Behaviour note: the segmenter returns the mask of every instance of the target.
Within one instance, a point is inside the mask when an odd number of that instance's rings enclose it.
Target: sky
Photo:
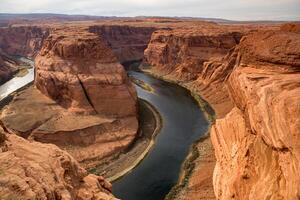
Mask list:
[[[49,13],[72,14],[97,15],[100,16],[167,16],[196,17],[219,18],[234,20],[300,20],[300,0],[0,0],[0,13]]]

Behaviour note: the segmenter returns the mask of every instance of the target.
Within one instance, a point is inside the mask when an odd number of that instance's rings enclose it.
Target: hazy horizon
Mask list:
[[[41,2],[40,0],[0,0],[1,2],[0,13],[11,14],[51,13],[56,14],[82,15],[105,16],[129,17],[142,16],[180,17],[222,18],[220,19],[237,20],[276,20],[293,21],[300,20],[300,11],[299,13],[300,4],[300,0],[267,0],[263,1],[255,0],[241,0],[243,1],[233,0],[224,1],[220,0],[188,0],[183,1],[175,0],[142,0],[104,0],[100,1],[94,0],[75,0],[71,1],[63,0],[45,0]]]

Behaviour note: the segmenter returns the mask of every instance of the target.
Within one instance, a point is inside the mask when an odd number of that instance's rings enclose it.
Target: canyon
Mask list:
[[[207,49],[207,38],[199,37],[198,42],[190,42],[195,35],[191,34],[189,39],[187,35],[174,39],[179,33],[173,31],[159,32],[153,35],[145,55],[146,61],[151,67],[147,71],[170,81],[174,81],[199,95],[213,107],[216,113],[216,119],[211,128],[211,139],[216,158],[216,163],[213,174],[213,187],[217,199],[299,199],[298,176],[292,176],[299,171],[299,102],[299,82],[300,78],[299,69],[299,41],[300,37],[298,25],[285,25],[274,30],[256,31],[246,34],[235,48],[227,48],[228,54],[224,57],[211,55],[209,60],[200,50]],[[181,194],[183,199],[208,199],[201,196],[201,185],[205,185],[201,176],[202,162],[198,168],[192,174],[186,190]],[[219,48],[223,46],[219,44],[210,45],[209,48]],[[194,49],[198,49],[196,59],[192,53]],[[193,67],[185,68],[191,61]],[[174,58],[179,61],[174,64]]]
[[[145,72],[161,79],[181,85],[190,91],[201,104],[210,105],[214,112],[208,114],[211,121],[210,138],[197,142],[192,150],[199,154],[190,164],[194,166],[186,175],[184,183],[178,183],[178,187],[171,192],[170,199],[277,199],[295,199],[300,198],[299,177],[295,175],[299,173],[300,97],[300,75],[299,71],[300,37],[298,24],[272,25],[259,24],[233,25],[222,25],[212,22],[148,18],[141,20],[104,20],[84,22],[72,22],[45,24],[20,24],[0,29],[0,78],[2,83],[10,79],[18,70],[19,63],[11,56],[16,55],[35,59],[35,82],[13,95],[13,99],[1,110],[0,152],[0,196],[10,197],[16,193],[31,199],[115,199],[112,195],[112,186],[103,177],[90,174],[85,169],[92,169],[107,157],[116,156],[129,149],[139,135],[138,111],[137,107],[138,101],[137,93],[122,64],[134,61],[142,61],[141,69]]]

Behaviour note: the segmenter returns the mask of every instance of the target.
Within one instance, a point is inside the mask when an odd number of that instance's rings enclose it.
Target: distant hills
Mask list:
[[[47,20],[52,21],[83,21],[92,20],[115,19],[147,19],[151,18],[177,20],[182,20],[209,21],[218,23],[229,24],[239,24],[252,23],[250,24],[257,23],[281,23],[286,21],[237,21],[218,18],[184,17],[174,17],[152,16],[147,16],[127,17],[105,16],[80,15],[57,14],[49,13],[36,13],[20,14],[4,13],[0,13],[0,26],[5,26],[11,23],[18,21],[18,22],[22,21],[26,22],[37,21],[43,21]]]

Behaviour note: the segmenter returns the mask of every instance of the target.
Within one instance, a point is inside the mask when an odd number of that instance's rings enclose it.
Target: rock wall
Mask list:
[[[89,27],[89,31],[97,34],[102,36],[108,43],[117,57],[120,63],[138,60],[142,60],[144,54],[144,50],[146,49],[149,42],[152,34],[157,28],[151,27],[141,27],[137,26],[119,25],[97,25]]]
[[[17,62],[9,57],[0,49],[0,85],[7,81],[18,71]]]
[[[214,27],[204,27],[201,29],[184,30],[180,29],[158,31],[153,34],[148,47],[145,52],[145,62],[152,66],[151,71],[158,74],[166,79],[178,82],[184,85],[197,93],[200,92],[203,98],[208,101],[215,110],[217,115],[222,115],[232,108],[231,102],[226,100],[228,99],[228,94],[224,92],[223,84],[218,84],[224,80],[220,75],[222,72],[218,70],[212,77],[212,75],[218,67],[219,63],[213,63],[209,65],[204,63],[210,60],[219,61],[237,44],[244,33],[235,31],[213,26]],[[216,84],[210,84],[213,82],[218,82]],[[201,86],[198,85],[199,81]]]
[[[296,199],[300,197],[299,177],[294,175],[299,173],[300,142],[300,74],[299,70],[300,62],[300,35],[294,32],[276,31],[265,31],[251,34],[244,38],[229,59],[236,60],[227,66],[233,69],[226,84],[231,97],[234,103],[234,107],[223,119],[218,119],[212,129],[212,141],[215,148],[217,163],[214,174],[214,186],[217,199]]]
[[[146,60],[153,66],[151,72],[170,80],[174,80],[187,87],[194,92],[199,94],[212,105],[217,114],[217,119],[211,130],[211,140],[214,147],[217,161],[214,172],[213,182],[216,199],[261,199],[298,199],[300,195],[300,180],[298,176],[299,169],[300,105],[300,71],[299,48],[300,36],[295,27],[286,26],[276,31],[262,31],[250,33],[242,39],[239,45],[222,58],[213,58],[202,65],[189,65],[190,59],[185,59],[184,52],[179,55],[183,39],[179,39],[171,45],[167,42],[161,41],[170,41],[164,32],[161,36],[155,33],[145,54]],[[190,67],[182,72],[182,66],[186,66],[185,60]],[[195,186],[195,177],[191,179]],[[171,62],[178,55],[176,62]],[[198,56],[202,57],[199,51]],[[170,34],[170,38],[175,37]],[[185,52],[190,52],[188,48]]]
[[[35,84],[42,93],[50,97],[64,107],[76,112],[95,113],[107,116],[115,116],[120,117],[135,116],[137,112],[136,104],[137,100],[137,96],[134,88],[129,80],[123,67],[117,60],[110,48],[106,45],[103,39],[95,34],[84,31],[81,32],[61,30],[63,31],[57,31],[48,37],[40,53],[36,58],[36,73]]]
[[[49,32],[48,28],[43,28],[35,26],[15,26],[17,27],[11,26],[13,27],[1,28],[0,31],[0,47],[3,51],[9,55],[18,55],[28,57],[35,57],[38,52],[41,48],[44,39],[48,36]]]
[[[9,27],[4,27],[0,28],[0,85],[12,78],[13,76],[19,69],[20,62],[12,56],[17,56],[15,55],[33,58],[40,50],[44,40],[49,34],[49,28],[43,28],[35,26],[17,26],[15,27],[11,26]]]
[[[74,200],[115,200],[111,193],[112,188],[110,183],[107,182],[101,177],[89,174],[84,169],[80,167],[76,160],[67,153],[61,150],[54,145],[48,144],[43,144],[36,142],[30,142],[22,138],[12,134],[6,134],[0,126],[0,197],[3,199],[30,199],[53,200],[57,199]]]

